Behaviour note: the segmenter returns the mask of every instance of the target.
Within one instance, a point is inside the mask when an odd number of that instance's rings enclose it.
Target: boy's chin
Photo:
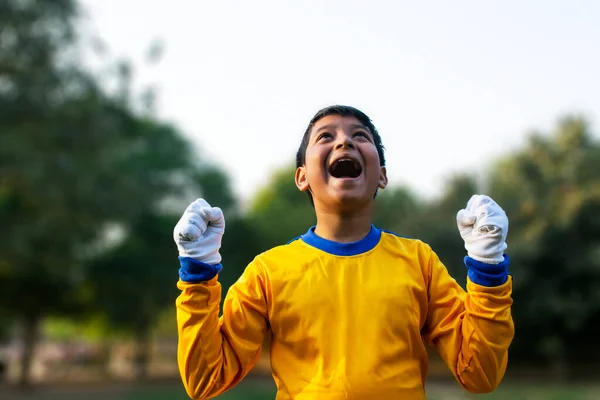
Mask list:
[[[360,190],[333,190],[330,194],[330,203],[334,205],[340,209],[345,211],[353,209],[359,209],[369,205],[373,200],[374,196],[370,193],[361,188]]]

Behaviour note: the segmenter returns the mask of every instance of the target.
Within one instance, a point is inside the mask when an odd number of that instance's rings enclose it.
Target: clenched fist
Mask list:
[[[173,236],[179,252],[179,257],[188,257],[207,264],[214,265],[221,263],[221,256],[219,252],[225,228],[225,221],[223,213],[221,209],[217,207],[212,207],[203,199],[198,199],[189,205],[176,225],[174,229]]]
[[[466,208],[459,211],[457,215],[457,225],[464,242],[469,257],[486,264],[500,264],[504,259],[504,252],[507,248],[506,239],[508,231],[508,219],[506,214],[502,208],[493,200],[489,197],[484,195],[474,195],[468,202]]]

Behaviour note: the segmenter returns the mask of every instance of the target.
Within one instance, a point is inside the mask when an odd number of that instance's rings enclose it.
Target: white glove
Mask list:
[[[501,263],[504,259],[504,252],[507,248],[506,239],[508,231],[508,219],[503,209],[489,197],[484,195],[474,195],[468,202],[466,208],[461,210],[457,214],[457,222],[460,233],[464,241],[468,256],[478,261],[489,264],[496,264]]]
[[[222,258],[219,252],[222,238],[225,228],[225,221],[223,213],[221,209],[217,207],[212,207],[203,199],[198,199],[189,205],[176,225],[173,234],[180,256],[193,258],[201,262],[212,265],[219,264]]]

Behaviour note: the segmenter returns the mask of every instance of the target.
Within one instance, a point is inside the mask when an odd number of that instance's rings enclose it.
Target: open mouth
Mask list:
[[[329,172],[333,177],[338,178],[356,178],[360,176],[362,172],[362,166],[357,161],[347,158],[343,158],[335,161],[329,168]]]

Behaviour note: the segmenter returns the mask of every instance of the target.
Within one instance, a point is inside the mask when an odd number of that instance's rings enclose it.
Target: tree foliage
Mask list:
[[[257,234],[260,238],[260,250],[264,251],[272,247],[284,244],[307,231],[309,227],[316,223],[314,211],[309,199],[305,193],[299,191],[294,182],[295,166],[286,166],[273,174],[263,189],[258,192],[249,210],[248,217]]]
[[[317,221],[308,196],[295,187],[293,164],[274,172],[244,213],[235,197],[227,174],[217,165],[204,162],[201,153],[174,126],[153,116],[149,91],[140,107],[132,83],[133,68],[125,61],[115,64],[117,88],[109,92],[103,79],[82,68],[78,55],[80,46],[74,27],[78,16],[77,3],[71,0],[9,1],[0,2],[0,264],[0,340],[12,334],[16,324],[24,341],[23,379],[25,383],[41,320],[48,316],[105,321],[107,332],[125,332],[136,337],[138,375],[144,376],[151,330],[168,309],[173,311],[177,276],[177,252],[172,240],[172,228],[188,203],[201,196],[225,211],[227,229],[221,246],[224,268],[219,277],[225,292],[256,254],[300,236]],[[596,338],[600,333],[600,174],[600,143],[583,117],[571,116],[559,120],[553,132],[532,132],[523,147],[491,163],[485,179],[485,193],[490,195],[506,210],[510,221],[508,248],[514,280],[514,315],[517,333],[510,360],[523,362],[557,360],[562,363],[591,361],[600,350]],[[465,285],[464,246],[456,227],[456,214],[473,194],[484,191],[475,176],[456,174],[435,199],[418,198],[410,188],[392,185],[376,195],[373,224],[381,228],[424,241],[433,248],[459,283]],[[161,50],[155,45],[148,56],[154,62]]]
[[[26,382],[40,323],[47,315],[66,315],[84,317],[99,306],[117,326],[140,330],[139,325],[146,325],[152,310],[170,303],[166,298],[169,284],[174,287],[174,279],[166,280],[166,243],[170,242],[163,207],[166,202],[201,190],[200,185],[212,183],[210,191],[222,185],[218,169],[198,162],[193,146],[172,126],[140,112],[126,93],[132,93],[131,76],[121,67],[118,90],[108,93],[100,79],[80,66],[74,24],[77,17],[77,5],[71,1],[44,1],[28,2],[11,0],[0,4],[0,136],[0,215],[2,228],[0,242],[0,312],[21,320],[26,349],[23,355],[22,382]],[[115,225],[127,236],[119,247],[108,252],[100,263],[104,268],[91,269],[91,262],[106,247],[107,235]],[[232,199],[226,187],[221,187],[221,199]],[[113,298],[120,298],[123,308],[110,302]],[[142,280],[145,286],[139,288],[135,280]]]
[[[498,161],[491,179],[491,191],[505,207],[510,218],[509,251],[513,259],[512,272],[515,278],[515,302],[514,313],[520,337],[515,346],[515,353],[527,357],[535,357],[541,360],[556,360],[576,362],[588,361],[599,349],[593,340],[600,332],[596,319],[600,314],[600,252],[600,144],[591,134],[586,120],[576,117],[568,117],[559,121],[555,131],[549,134],[533,133],[523,149]]]

